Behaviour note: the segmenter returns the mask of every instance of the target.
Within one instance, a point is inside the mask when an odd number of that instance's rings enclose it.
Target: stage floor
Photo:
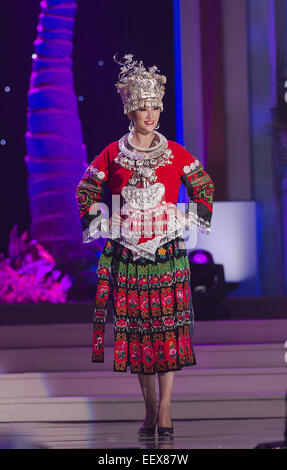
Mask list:
[[[142,423],[137,421],[131,422],[48,422],[42,423],[38,422],[20,423],[0,423],[0,448],[32,448],[43,447],[51,449],[129,449],[133,448],[144,449],[254,449],[258,444],[283,441],[284,437],[285,422],[284,418],[264,418],[260,419],[225,419],[203,420],[174,420],[174,441],[156,437],[138,441],[137,432]]]

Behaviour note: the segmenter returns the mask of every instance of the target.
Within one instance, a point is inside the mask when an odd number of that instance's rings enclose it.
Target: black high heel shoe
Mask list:
[[[155,434],[156,427],[157,423],[157,416],[156,418],[155,425],[152,427],[150,427],[146,428],[142,426],[138,431],[139,438],[140,437],[147,437],[154,436]]]
[[[172,424],[172,426],[170,427],[158,427],[158,435],[161,436],[173,436],[174,433],[173,422],[171,418]]]

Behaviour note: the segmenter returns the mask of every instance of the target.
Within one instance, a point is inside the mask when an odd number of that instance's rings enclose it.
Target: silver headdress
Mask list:
[[[133,60],[133,55],[131,54],[124,55],[125,62],[123,63],[116,60],[116,54],[113,58],[116,63],[122,66],[118,81],[115,86],[120,94],[124,105],[124,112],[125,114],[145,106],[158,106],[163,111],[163,105],[162,101],[165,91],[166,76],[158,74],[159,70],[156,66],[149,67],[148,72],[145,68],[142,61],[138,62]]]

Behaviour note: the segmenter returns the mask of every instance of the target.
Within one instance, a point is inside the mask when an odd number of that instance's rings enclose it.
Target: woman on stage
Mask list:
[[[139,436],[154,435],[157,423],[159,435],[172,435],[171,398],[174,371],[196,364],[193,342],[194,313],[192,303],[190,284],[190,270],[182,231],[193,227],[206,233],[210,231],[214,190],[213,182],[199,161],[180,145],[167,139],[157,131],[162,110],[166,79],[155,66],[146,70],[142,62],[134,62],[132,54],[124,55],[125,63],[115,61],[122,66],[116,87],[121,96],[124,106],[124,112],[131,120],[128,133],[108,145],[92,162],[81,179],[76,191],[83,230],[83,243],[91,242],[101,234],[107,237],[106,243],[99,259],[98,276],[94,315],[92,362],[104,362],[104,335],[108,301],[110,293],[113,302],[114,332],[114,360],[113,371],[118,372],[130,372],[138,375],[146,409],[145,421],[139,431]],[[103,197],[103,190],[107,183],[114,194],[118,196],[119,207],[109,219]],[[186,186],[190,202],[185,214],[176,208],[181,183]],[[154,375],[158,373],[159,387],[159,402],[157,406]]]

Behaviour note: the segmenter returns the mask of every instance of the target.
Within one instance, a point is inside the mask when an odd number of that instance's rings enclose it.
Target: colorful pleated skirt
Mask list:
[[[133,260],[133,254],[129,249],[115,240],[108,238],[99,260],[98,269],[98,279],[95,306],[93,337],[92,362],[104,362],[104,334],[108,299],[112,301],[114,329],[114,350],[113,371],[118,372],[127,372],[129,367],[131,373],[153,374],[179,370],[183,367],[195,365],[196,361],[194,350],[194,313],[191,294],[190,279],[190,268],[184,241],[180,236],[157,248],[155,262],[143,257]]]

